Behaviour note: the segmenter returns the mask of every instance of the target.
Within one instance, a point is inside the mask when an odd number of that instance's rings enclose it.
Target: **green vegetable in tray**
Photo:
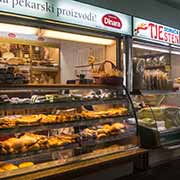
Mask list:
[[[156,125],[155,121],[153,120],[155,119],[149,118],[142,118],[144,119],[139,119],[140,124],[152,127],[155,127]]]

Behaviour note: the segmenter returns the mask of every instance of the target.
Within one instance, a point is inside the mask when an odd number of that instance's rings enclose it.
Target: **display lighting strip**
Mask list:
[[[25,26],[17,25],[10,24],[0,23],[0,32],[16,33],[20,34],[33,35],[37,35],[37,34],[39,30],[38,28]]]
[[[170,53],[176,55],[180,55],[180,51],[170,51]]]
[[[154,40],[141,37],[136,38],[136,37],[132,39],[136,40],[140,40],[147,41],[151,43],[152,41],[152,43],[156,43],[158,45],[159,44],[160,45],[169,46],[169,43],[158,41]]]
[[[62,32],[51,30],[42,29],[38,28],[25,26],[17,25],[10,24],[0,23],[0,32],[4,32],[21,34],[30,35],[37,35],[37,37],[40,33],[42,37],[57,39],[73,41],[87,43],[103,45],[111,45],[115,43],[115,41],[116,40],[97,37],[96,37],[85,35],[74,34],[72,33]]]
[[[169,50],[167,50],[159,48],[148,46],[137,44],[133,44],[133,48],[137,48],[142,49],[155,51],[167,53],[169,53]]]
[[[137,44],[133,44],[133,48],[137,48],[146,50],[159,51],[157,52],[170,53],[176,55],[180,55],[180,51],[176,51],[172,50],[173,51],[164,49],[154,47],[148,46]]]
[[[79,42],[89,43],[93,44],[106,45],[111,45],[115,43],[115,41],[111,39],[108,39],[96,37],[84,35],[74,34],[72,33],[62,32],[51,30],[42,30],[44,31],[43,33],[43,37],[59,39],[66,40],[74,41]]]

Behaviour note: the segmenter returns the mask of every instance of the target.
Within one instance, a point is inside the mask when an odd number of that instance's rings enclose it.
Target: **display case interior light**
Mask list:
[[[180,51],[171,51],[171,54],[178,55],[180,55]]]
[[[150,46],[148,46],[137,44],[133,44],[133,48],[137,48],[147,50],[156,51],[165,53],[169,53],[169,50],[158,48]]]
[[[170,53],[176,55],[180,55],[180,51],[170,50],[163,49],[159,48],[155,48],[155,47],[148,46],[137,44],[133,44],[133,48],[137,48],[146,50],[159,51],[157,52]]]
[[[115,43],[115,41],[116,40],[103,38],[90,36],[84,35],[76,34],[64,32],[62,32],[51,30],[43,30],[43,37],[50,38],[65,40],[80,42],[93,44],[106,45],[111,45]]]
[[[2,23],[0,23],[0,32],[5,32],[14,33],[23,34],[32,35],[36,35],[38,33],[39,29],[34,27],[25,26],[17,25]]]

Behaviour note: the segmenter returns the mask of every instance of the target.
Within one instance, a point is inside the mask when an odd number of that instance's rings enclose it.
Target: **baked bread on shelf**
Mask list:
[[[127,109],[123,107],[120,107],[116,108],[112,108],[108,110],[104,111],[83,111],[80,113],[77,112],[69,113],[60,113],[56,115],[49,115],[41,114],[37,115],[19,116],[9,116],[1,118],[0,119],[0,128],[10,128],[18,126],[26,126],[46,124],[52,124],[66,122],[79,120],[81,119],[86,120],[102,118],[114,117],[126,115],[128,114],[128,109]]]
[[[98,139],[114,135],[119,135],[126,132],[126,126],[122,123],[113,123],[112,125],[108,124],[105,124],[101,126],[91,128],[87,128],[82,131],[81,134],[83,138],[93,138]]]
[[[14,170],[19,168],[15,165],[11,163],[7,163],[7,164],[2,165],[0,168],[4,170]]]
[[[31,133],[27,133],[17,138],[10,138],[4,141],[1,141],[0,144],[0,154],[4,155],[7,154],[16,154],[21,153],[38,150],[54,147],[62,146],[68,144],[70,144],[76,142],[76,136],[69,135],[57,136],[50,136],[50,137],[42,135],[39,135]]]
[[[17,165],[10,163],[4,163],[0,165],[0,173],[12,170],[16,170],[16,169],[29,167],[34,165],[34,163],[32,162],[24,162],[20,163],[19,165]]]
[[[24,163],[20,163],[18,166],[19,168],[23,168],[33,166],[35,164],[32,162],[22,162]]]

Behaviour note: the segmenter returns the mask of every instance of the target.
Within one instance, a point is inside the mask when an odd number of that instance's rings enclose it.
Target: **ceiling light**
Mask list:
[[[133,44],[133,48],[136,48],[148,50],[161,52],[165,53],[169,53],[169,50],[158,48],[155,47],[142,45],[138,44]]]
[[[20,34],[35,35],[36,35],[39,29],[37,28],[25,26],[16,25],[10,24],[0,23],[0,32],[16,33]]]
[[[111,39],[108,39],[96,37],[84,35],[75,34],[71,33],[55,31],[51,30],[42,30],[44,31],[43,33],[43,37],[59,39],[66,40],[74,41],[79,42],[89,43],[93,44],[106,45],[110,45],[115,43],[115,41]]]

